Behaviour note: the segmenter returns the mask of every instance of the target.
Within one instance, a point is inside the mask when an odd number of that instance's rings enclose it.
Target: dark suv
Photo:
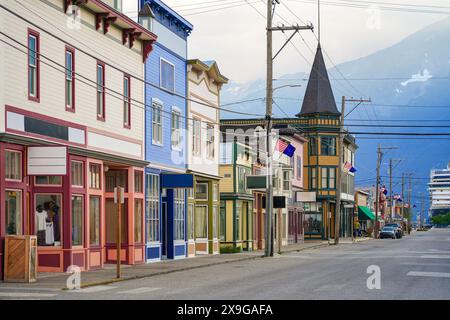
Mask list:
[[[398,239],[403,237],[403,230],[400,224],[398,223],[388,223],[390,224],[386,224],[385,227],[391,227],[395,228],[396,232],[395,231],[396,236]]]

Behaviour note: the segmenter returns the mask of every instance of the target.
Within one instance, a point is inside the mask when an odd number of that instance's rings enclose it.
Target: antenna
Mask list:
[[[321,29],[320,12],[320,0],[318,0],[318,41],[320,44],[321,40]]]

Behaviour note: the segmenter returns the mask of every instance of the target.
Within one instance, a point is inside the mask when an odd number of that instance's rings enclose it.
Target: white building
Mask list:
[[[446,169],[435,169],[431,170],[430,177],[430,181],[428,184],[428,188],[430,195],[430,211],[432,216],[440,214],[445,214],[450,212],[450,162],[449,162]]]
[[[114,187],[120,186],[125,188],[125,200],[122,218],[122,240],[121,261],[130,264],[144,262],[144,167],[148,164],[144,160],[144,105],[143,63],[151,52],[156,36],[111,6],[115,1],[106,2],[98,0],[78,1],[78,6],[69,5],[71,0],[22,1],[1,1],[0,14],[0,163],[3,167],[0,171],[0,259],[5,235],[38,235],[38,271],[63,272],[71,265],[77,265],[83,269],[94,269],[116,260],[116,206],[114,202]],[[46,217],[41,226],[38,222],[41,216]]]

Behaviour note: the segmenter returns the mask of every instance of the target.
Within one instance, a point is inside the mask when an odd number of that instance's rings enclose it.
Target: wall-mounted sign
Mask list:
[[[68,152],[67,147],[63,146],[62,147],[56,146],[45,146],[41,147],[31,146],[27,148],[27,175],[61,175],[63,176],[68,174],[67,169],[67,154]]]
[[[297,192],[296,193],[296,201],[299,202],[316,202],[316,192],[303,192],[299,191]]]
[[[266,176],[256,175],[246,176],[246,189],[250,189],[248,190],[255,189],[265,189],[266,187],[267,178]]]

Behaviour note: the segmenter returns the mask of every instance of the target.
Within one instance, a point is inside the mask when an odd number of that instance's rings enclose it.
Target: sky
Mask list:
[[[197,58],[205,60],[216,60],[222,73],[234,82],[241,83],[265,78],[266,34],[265,30],[266,24],[265,15],[266,9],[265,0],[163,0],[194,25],[194,29],[188,41],[189,58]],[[321,45],[332,59],[326,61],[328,67],[365,56],[390,46],[428,25],[445,18],[449,14],[435,13],[445,11],[450,13],[450,0],[321,0]],[[315,35],[310,31],[302,31],[301,36],[295,35],[292,42],[295,46],[288,44],[274,62],[274,77],[303,71],[309,72],[317,42]],[[281,4],[277,6],[274,25],[313,23],[317,37],[318,11],[317,0],[280,0]],[[274,37],[274,52],[278,51],[290,33],[275,32]],[[125,0],[124,11],[132,14],[137,0]],[[429,12],[414,12],[385,10],[392,7],[413,10],[426,10]]]

